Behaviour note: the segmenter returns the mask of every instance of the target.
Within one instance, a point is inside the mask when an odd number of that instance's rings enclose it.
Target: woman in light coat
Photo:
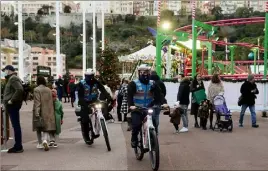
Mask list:
[[[49,146],[48,143],[50,139],[50,135],[54,132],[56,131],[56,127],[54,109],[54,104],[51,90],[47,87],[46,86],[46,81],[44,77],[40,75],[37,79],[37,86],[34,90],[34,94],[33,115],[33,131],[37,131],[37,135],[38,143],[37,148],[44,148],[46,152],[47,151],[49,150]],[[42,135],[43,132],[43,137]]]
[[[218,74],[214,74],[212,77],[211,82],[208,88],[208,99],[213,105],[213,101],[215,97],[215,96],[219,95],[219,94],[224,92],[224,88],[222,83]],[[213,115],[212,109],[210,112],[210,129],[212,129]]]

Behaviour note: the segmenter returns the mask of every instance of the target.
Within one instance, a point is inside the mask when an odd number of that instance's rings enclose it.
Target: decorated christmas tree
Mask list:
[[[99,75],[100,80],[102,80],[106,82],[109,87],[113,90],[115,90],[117,85],[120,84],[120,79],[118,73],[119,75],[120,70],[120,66],[118,58],[114,51],[111,49],[106,45],[105,49],[103,52],[99,53],[99,55],[97,63],[97,69],[99,73],[100,77]]]

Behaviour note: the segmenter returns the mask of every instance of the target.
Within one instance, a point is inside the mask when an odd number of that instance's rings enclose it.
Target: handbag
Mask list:
[[[39,117],[37,117],[34,121],[34,123],[35,127],[40,129],[44,127],[44,122],[43,118]]]
[[[205,89],[201,89],[199,90],[198,90],[194,92],[193,93],[193,98],[197,104],[199,104],[203,101],[207,99],[205,91]]]

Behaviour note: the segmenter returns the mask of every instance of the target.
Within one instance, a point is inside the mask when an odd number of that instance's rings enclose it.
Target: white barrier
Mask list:
[[[225,97],[228,108],[233,111],[240,111],[241,106],[240,108],[237,104],[240,94],[240,88],[243,83],[243,82],[232,83],[232,82],[223,82],[225,92],[224,97]],[[256,83],[259,91],[259,93],[257,96],[256,103],[255,105],[256,111],[267,111],[268,109],[268,83]],[[166,86],[167,92],[166,98],[168,102],[169,105],[173,106],[177,99],[177,95],[179,86],[179,83],[165,82],[164,82]],[[204,83],[207,93],[208,86],[210,82],[211,81],[204,81]],[[190,104],[189,107],[190,109]]]

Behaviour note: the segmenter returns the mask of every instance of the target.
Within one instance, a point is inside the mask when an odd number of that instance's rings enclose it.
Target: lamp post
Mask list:
[[[104,30],[105,32],[105,24],[104,20],[105,22],[104,8],[104,3],[102,0],[102,50],[103,52],[105,47],[103,46],[105,46],[104,42],[105,44],[104,32],[105,34]]]
[[[82,8],[83,12],[83,32],[82,37],[83,35],[83,42],[82,40],[83,46],[83,54],[82,63],[83,77],[84,77],[86,69],[86,13],[85,9],[86,11],[85,7],[85,5],[86,7],[85,2],[83,2],[83,8],[82,6],[83,10]]]
[[[60,1],[58,0],[56,2],[56,66],[57,66],[56,68],[57,76],[62,75],[62,67],[61,62],[60,47],[60,28],[59,23],[60,23],[59,19],[60,21],[59,17],[60,13],[59,14],[60,8]]]
[[[268,51],[268,37],[267,39],[268,35],[268,2],[266,2],[266,7],[265,22],[265,29],[264,44],[264,74],[263,78],[266,79],[267,77],[267,67],[268,63],[267,65]]]
[[[19,49],[19,53],[18,70],[18,74],[21,79],[24,80],[24,60],[23,47],[24,43],[23,38],[23,33],[22,16],[22,1],[18,1],[18,33]]]
[[[95,1],[92,1],[93,13],[93,37],[92,35],[93,39],[93,70],[96,74],[96,20],[95,5]]]

